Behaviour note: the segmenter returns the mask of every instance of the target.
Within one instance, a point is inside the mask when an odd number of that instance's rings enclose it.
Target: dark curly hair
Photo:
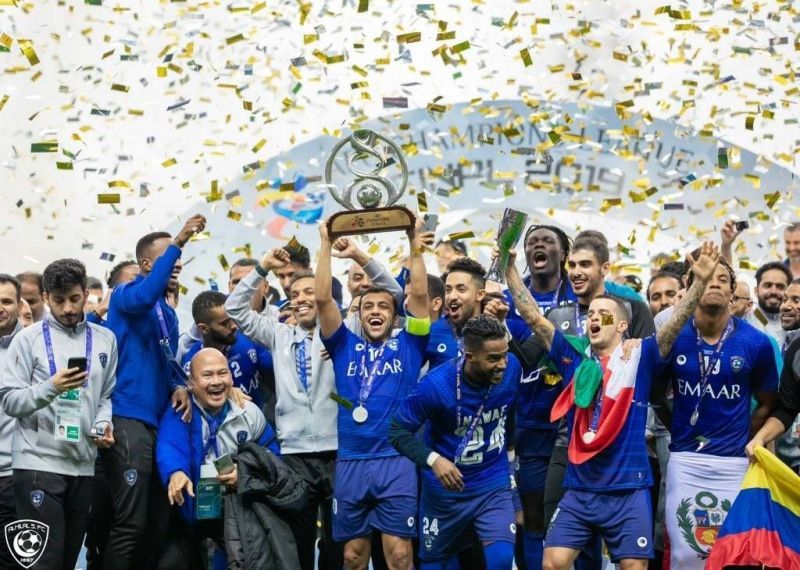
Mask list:
[[[467,258],[459,258],[452,261],[448,264],[446,272],[442,276],[442,280],[446,283],[448,275],[454,272],[461,272],[470,274],[475,282],[478,283],[480,289],[485,288],[486,278],[486,269],[477,261]]]
[[[87,279],[86,270],[84,264],[78,260],[74,259],[59,259],[49,264],[45,269],[42,276],[44,291],[49,294],[55,292],[66,292],[79,284],[84,291],[87,286]]]
[[[486,315],[481,315],[468,319],[461,330],[465,348],[472,351],[482,348],[483,341],[492,340],[506,339],[506,330],[502,323],[492,316]]]

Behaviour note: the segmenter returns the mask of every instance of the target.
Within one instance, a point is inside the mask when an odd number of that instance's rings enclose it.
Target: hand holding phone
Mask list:
[[[219,475],[223,475],[227,474],[233,471],[235,466],[234,465],[232,458],[230,454],[225,454],[213,460],[214,465]]]
[[[738,233],[739,233],[749,228],[749,222],[747,221],[739,221],[734,223],[735,228]]]
[[[67,367],[68,369],[79,368],[78,372],[85,372],[87,368],[87,357],[72,357],[68,359]]]
[[[431,232],[435,232],[437,228],[438,224],[438,215],[431,213],[426,213],[423,217],[423,224],[421,228],[420,233]]]

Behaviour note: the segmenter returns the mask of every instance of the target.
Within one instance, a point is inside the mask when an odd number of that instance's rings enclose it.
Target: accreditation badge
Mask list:
[[[54,428],[54,435],[56,440],[76,443],[81,440],[81,428],[82,388],[75,388],[59,394],[55,401],[55,414],[56,418]]]
[[[223,510],[222,503],[222,487],[217,478],[217,470],[213,464],[202,464],[200,474],[200,479],[197,486],[196,495],[196,516],[198,520],[221,519]]]

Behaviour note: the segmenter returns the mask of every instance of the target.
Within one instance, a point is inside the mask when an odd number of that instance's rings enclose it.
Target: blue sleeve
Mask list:
[[[267,422],[263,431],[257,442],[261,447],[265,447],[271,451],[274,455],[280,456],[281,454],[276,434],[268,422]]]
[[[761,342],[759,343],[755,366],[754,366],[750,377],[754,379],[753,387],[753,391],[768,392],[777,392],[779,383],[775,354],[766,334],[761,334]]]
[[[172,243],[155,262],[151,273],[143,279],[131,282],[117,287],[113,291],[110,303],[123,313],[141,313],[152,309],[158,301],[164,295],[176,261],[181,255],[181,249]]]
[[[433,380],[427,375],[420,380],[420,381],[412,392],[406,399],[400,407],[393,419],[397,424],[412,433],[416,433],[423,424],[429,419],[437,417],[443,410],[440,410],[441,399],[437,395]]]
[[[513,338],[519,342],[522,343],[533,334],[525,321],[509,312],[509,314],[506,320],[506,325]]]
[[[190,437],[191,424],[182,421],[179,413],[168,407],[161,420],[156,443],[156,460],[162,483],[167,488],[171,474],[182,470],[188,477],[192,477],[189,452],[191,446]]]
[[[405,290],[406,285],[409,279],[410,273],[409,269],[403,267],[400,272],[395,278],[395,279],[402,289]]]
[[[554,332],[553,342],[548,356],[555,365],[559,374],[568,382],[573,376],[575,371],[580,364],[583,358],[569,343],[566,338],[557,328]]]
[[[352,335],[345,325],[344,320],[338,329],[328,338],[321,337],[322,343],[332,358],[335,355],[337,350],[341,350],[347,343],[349,336]]]
[[[98,315],[93,310],[86,315],[86,321],[101,326],[105,326],[106,324],[104,320]]]

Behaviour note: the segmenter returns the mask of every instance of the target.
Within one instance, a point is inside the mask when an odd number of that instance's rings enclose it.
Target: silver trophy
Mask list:
[[[505,274],[509,263],[510,253],[517,245],[527,223],[528,215],[524,213],[507,207],[504,211],[498,231],[497,238],[497,245],[499,250],[499,254],[492,263],[486,278],[488,280],[502,284],[505,284]]]
[[[408,168],[403,152],[397,143],[369,129],[360,129],[336,142],[328,158],[325,169],[325,183],[332,197],[349,211],[334,214],[328,221],[329,235],[333,238],[345,235],[372,233],[414,229],[414,216],[406,207],[393,205],[403,196],[408,180]],[[340,188],[334,183],[334,169],[339,152],[344,151],[345,164],[352,178]],[[400,181],[396,183],[386,175],[385,171],[393,166],[400,170]],[[360,208],[353,203],[354,195]]]

